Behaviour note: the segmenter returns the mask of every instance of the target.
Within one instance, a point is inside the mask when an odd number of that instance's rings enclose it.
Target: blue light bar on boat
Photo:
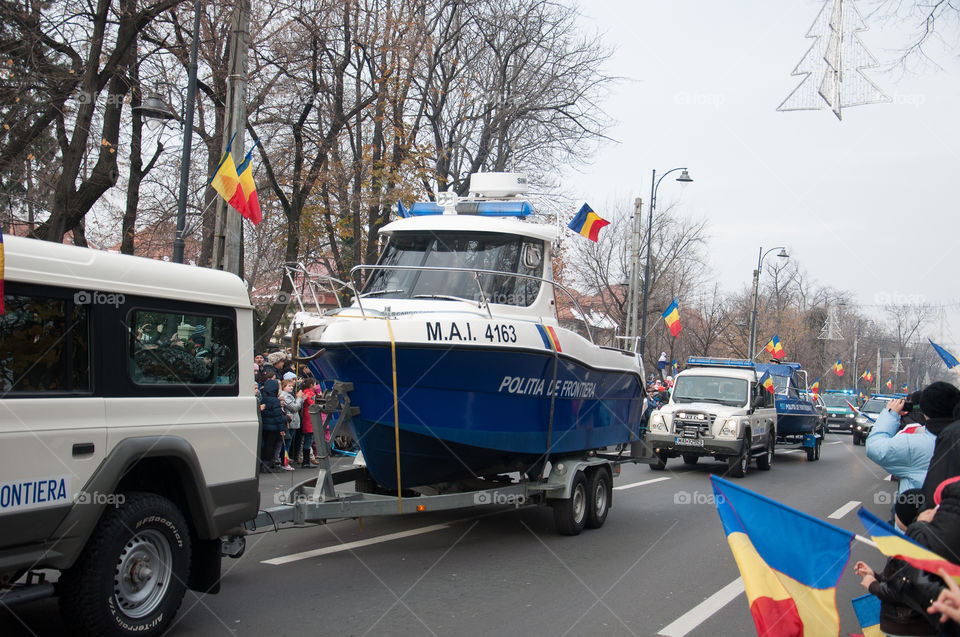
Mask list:
[[[723,367],[750,369],[754,369],[754,363],[748,360],[742,359],[717,358],[707,357],[689,357],[687,361],[687,366],[700,366]]]
[[[456,211],[458,215],[472,215],[502,217],[525,217],[534,213],[534,208],[529,202],[523,201],[461,201],[456,204]],[[420,202],[412,204],[409,210],[410,216],[440,215],[444,213],[444,208],[435,202]]]

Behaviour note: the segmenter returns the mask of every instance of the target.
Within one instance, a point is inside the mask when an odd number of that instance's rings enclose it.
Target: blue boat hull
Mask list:
[[[561,354],[554,379],[554,356],[549,352],[461,347],[397,346],[397,384],[401,486],[408,487],[531,468],[548,456],[595,449],[630,441],[636,437],[644,394],[639,374],[624,370],[594,370]],[[388,489],[397,489],[397,462],[391,353],[387,344],[344,345],[300,346],[306,356],[323,346],[327,351],[310,364],[317,378],[352,382],[351,403],[361,411],[351,422],[369,471],[377,482]]]
[[[777,414],[777,436],[791,436],[814,433],[817,427],[818,419],[818,413],[811,403],[803,400],[778,396],[775,401]]]

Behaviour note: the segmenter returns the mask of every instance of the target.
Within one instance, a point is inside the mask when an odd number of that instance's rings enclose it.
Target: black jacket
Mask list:
[[[265,406],[261,413],[263,426],[263,431],[280,431],[286,429],[286,420],[278,394],[279,390],[279,382],[275,379],[265,381],[260,393],[260,404]]]
[[[935,447],[923,486],[923,490],[926,497],[924,508],[929,509],[935,506],[933,499],[934,493],[938,485],[948,478],[960,475],[960,421],[952,418],[935,418],[927,421],[926,428],[937,436]]]

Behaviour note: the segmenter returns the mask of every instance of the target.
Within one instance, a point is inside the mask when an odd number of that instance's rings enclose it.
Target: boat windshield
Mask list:
[[[500,271],[542,277],[544,248],[542,240],[507,234],[448,232],[403,232],[393,235],[378,262],[383,266],[450,267]],[[393,269],[373,270],[362,293],[363,297],[394,298],[429,298],[445,300],[460,300],[481,301],[480,291],[473,273],[461,271],[436,271]],[[540,290],[540,280],[485,274],[480,277],[485,298],[491,303],[528,306],[534,302]]]
[[[743,406],[747,403],[748,384],[747,380],[734,378],[696,375],[681,375],[676,379],[676,383],[673,389],[672,398],[675,403],[712,402],[733,406]]]
[[[879,413],[885,408],[887,403],[890,399],[886,398],[870,398],[860,409],[860,411],[870,413]]]

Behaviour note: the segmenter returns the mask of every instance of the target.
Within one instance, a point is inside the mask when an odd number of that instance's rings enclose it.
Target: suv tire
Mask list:
[[[765,471],[770,471],[773,462],[775,449],[775,442],[776,438],[775,433],[771,431],[768,435],[768,441],[766,449],[762,455],[757,456],[756,462],[758,470]]]
[[[162,634],[170,624],[181,604],[189,575],[191,544],[189,528],[181,512],[170,500],[155,494],[134,492],[125,494],[122,504],[107,508],[76,563],[62,574],[58,585],[61,610],[67,623],[78,635],[122,637]]]

